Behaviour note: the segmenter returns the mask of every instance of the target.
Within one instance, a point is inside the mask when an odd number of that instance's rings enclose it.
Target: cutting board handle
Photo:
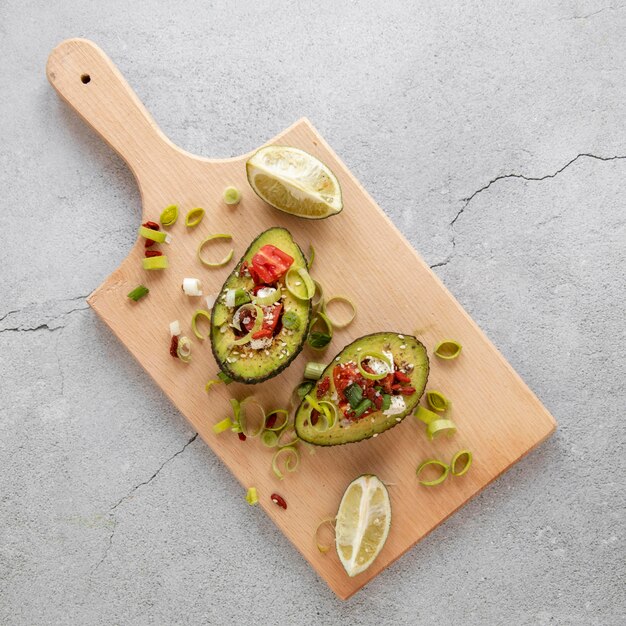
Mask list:
[[[171,158],[179,151],[163,134],[109,57],[94,43],[85,39],[68,39],[59,44],[49,55],[46,70],[48,80],[61,96],[127,163],[135,175],[140,186],[149,166],[152,180],[158,179],[158,168],[161,163],[164,169],[171,165]]]

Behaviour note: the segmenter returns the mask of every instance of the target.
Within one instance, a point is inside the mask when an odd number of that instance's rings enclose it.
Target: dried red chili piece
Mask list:
[[[400,394],[403,395],[411,395],[415,393],[416,392],[415,388],[406,386],[408,387],[402,387],[400,390]]]
[[[277,413],[273,413],[266,419],[265,428],[269,429],[274,427],[277,420]]]
[[[163,252],[156,250],[146,250],[145,253],[145,257],[148,258],[162,256]]]
[[[170,347],[169,351],[171,356],[175,358],[179,358],[178,355],[177,351],[178,347],[179,339],[177,335],[173,335],[171,339]]]
[[[143,226],[146,227],[146,228],[158,231],[160,230],[160,226],[156,223],[152,221],[148,221],[143,224]]]
[[[409,383],[411,382],[411,378],[404,373],[398,370],[394,373],[396,381],[400,383]]]
[[[156,242],[155,241],[150,239],[146,239],[144,245],[145,248],[149,248],[153,246]]]
[[[239,432],[241,433],[238,433],[238,437],[240,441],[246,441],[246,436],[243,432]]]
[[[286,510],[287,508],[287,504],[285,500],[279,495],[275,493],[271,495],[271,500],[277,505]]]

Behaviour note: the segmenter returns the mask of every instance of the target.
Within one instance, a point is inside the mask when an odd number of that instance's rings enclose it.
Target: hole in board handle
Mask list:
[[[91,78],[89,74],[82,74],[80,78],[82,83],[84,84],[88,84],[90,82]]]

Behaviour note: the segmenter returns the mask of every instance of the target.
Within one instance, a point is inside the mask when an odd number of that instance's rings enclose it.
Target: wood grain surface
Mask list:
[[[260,505],[340,598],[348,598],[556,429],[553,418],[305,118],[267,142],[296,146],[317,156],[334,170],[343,189],[344,209],[340,215],[322,221],[306,221],[280,213],[259,200],[246,183],[245,156],[215,160],[194,156],[173,145],[161,132],[108,57],[91,41],[75,39],[63,42],[51,53],[46,70],[50,82],[63,98],[125,159],[137,179],[143,202],[142,220],[156,220],[165,206],[178,203],[183,217],[170,230],[174,241],[166,249],[171,268],[158,273],[142,270],[143,240],[138,240],[123,264],[88,298],[90,304],[242,484],[241,499],[249,486],[257,486]],[[422,425],[411,417],[380,437],[360,443],[323,449],[303,449],[300,469],[279,482],[270,469],[271,453],[255,440],[241,441],[229,432],[215,436],[211,426],[230,413],[228,398],[254,394],[269,408],[284,407],[308,360],[320,360],[320,354],[306,348],[291,367],[274,379],[253,387],[237,384],[215,386],[207,396],[203,385],[218,372],[208,341],[199,342],[190,331],[191,315],[205,302],[182,295],[182,277],[201,278],[205,294],[217,293],[234,264],[257,234],[273,225],[286,226],[305,252],[311,242],[317,250],[313,276],[323,284],[327,295],[345,294],[358,304],[358,317],[350,327],[336,332],[323,360],[329,360],[343,345],[364,334],[384,330],[417,335],[429,350],[432,368],[427,389],[438,389],[452,400],[451,417],[459,428],[454,438],[428,442]],[[335,513],[345,487],[360,473],[374,473],[390,485],[393,519],[388,541],[374,564],[363,574],[349,579],[333,550],[321,555],[312,537],[319,520]],[[414,472],[419,462],[433,456],[446,460],[463,447],[474,451],[474,464],[469,473],[432,489],[419,486]],[[210,233],[233,233],[235,256],[227,268],[206,269],[196,259],[197,244]],[[193,341],[193,359],[189,366],[169,356],[169,322],[176,319]],[[431,355],[433,347],[443,338],[455,338],[463,343],[463,353],[457,361],[442,361]],[[184,213],[197,205],[206,209],[205,219],[195,231],[184,228]],[[228,208],[222,201],[223,189],[232,184],[244,192],[241,204]],[[140,282],[150,288],[149,296],[133,304],[125,295]],[[289,505],[285,511],[269,501],[272,492],[280,493]],[[403,275],[390,281],[400,266]]]

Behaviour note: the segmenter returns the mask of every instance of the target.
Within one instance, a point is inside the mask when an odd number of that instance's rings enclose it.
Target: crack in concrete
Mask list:
[[[451,221],[448,226],[451,230],[451,236],[452,252],[442,261],[429,266],[432,268],[446,266],[452,259],[456,245],[455,224],[475,197],[487,190],[493,185],[503,180],[510,179],[519,179],[530,182],[538,182],[556,177],[581,158],[587,158],[604,162],[616,160],[622,160],[626,159],[626,155],[617,155],[609,157],[600,156],[589,153],[580,153],[569,161],[555,172],[541,176],[526,176],[522,174],[511,173],[498,176],[490,181],[467,197],[460,200],[463,204]]]
[[[612,6],[604,7],[600,9],[590,13],[583,15],[576,15],[566,18],[560,18],[559,22],[560,21],[585,20],[609,10],[614,11],[619,10],[625,7],[626,5],[620,5],[618,6]]]
[[[86,310],[88,306],[74,308],[60,313],[51,317],[51,321],[38,323],[37,325],[27,326],[20,324],[0,329],[0,333],[7,332],[33,332],[41,330],[45,330],[52,332],[59,330],[65,327],[66,323],[61,323],[65,318],[73,313]],[[32,307],[24,307],[24,308],[7,312],[0,320],[1,321],[14,314],[18,314],[24,312],[31,312]],[[73,298],[68,301],[76,300],[80,298]]]
[[[130,498],[137,489],[150,483],[154,480],[168,463],[185,451],[187,447],[197,439],[198,433],[196,432],[184,445],[181,449],[176,452],[162,463],[159,467],[147,480],[143,481],[136,485],[125,495],[109,508],[108,514],[112,519],[113,526],[108,538],[108,542],[102,557],[91,570],[92,575],[104,561],[108,555],[113,543],[113,538],[117,528],[117,519],[114,512],[121,504]]]

